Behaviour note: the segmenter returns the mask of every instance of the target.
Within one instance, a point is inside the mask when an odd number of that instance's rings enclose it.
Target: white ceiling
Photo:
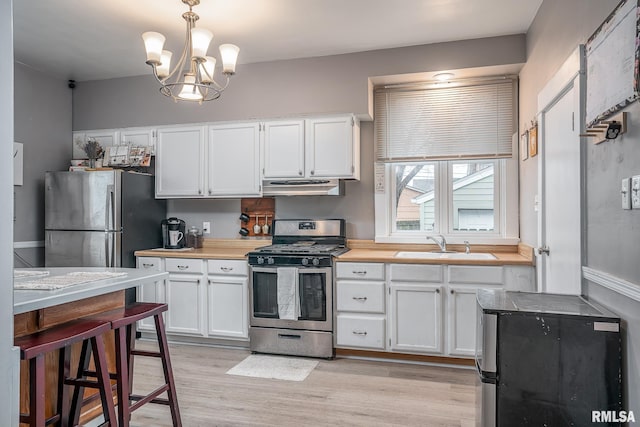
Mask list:
[[[523,33],[527,30],[543,0],[255,0],[201,0],[202,4],[193,8],[200,17],[197,25],[214,31],[214,39],[209,53],[216,51],[219,44],[232,43],[240,47],[239,64],[295,58],[321,56],[404,46]],[[178,0],[14,0],[14,38],[16,60],[59,77],[81,81],[148,74],[141,32],[154,30],[162,33],[168,38],[165,47],[176,53],[181,52],[184,41],[185,22],[180,16],[189,8]]]

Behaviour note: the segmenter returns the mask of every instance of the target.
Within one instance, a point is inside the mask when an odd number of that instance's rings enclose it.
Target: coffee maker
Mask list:
[[[186,226],[185,221],[175,217],[169,218],[161,221],[163,246],[166,249],[180,249],[186,247],[186,237],[185,232]]]

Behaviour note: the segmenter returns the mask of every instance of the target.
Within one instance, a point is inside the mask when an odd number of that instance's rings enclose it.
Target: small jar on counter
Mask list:
[[[203,244],[203,233],[196,226],[192,226],[187,232],[187,236],[186,243],[187,247],[196,248],[202,248]]]

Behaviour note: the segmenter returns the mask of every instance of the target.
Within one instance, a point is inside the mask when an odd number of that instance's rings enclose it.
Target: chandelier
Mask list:
[[[220,54],[222,61],[222,73],[226,80],[222,85],[214,80],[214,74],[216,62],[215,58],[207,55],[207,51],[213,36],[212,32],[203,28],[196,28],[195,23],[200,17],[192,11],[192,7],[199,4],[201,0],[180,0],[189,7],[189,11],[182,15],[187,24],[186,38],[184,47],[181,57],[172,69],[170,65],[173,52],[163,49],[165,37],[157,32],[146,32],[142,34],[145,46],[147,58],[146,63],[152,67],[155,78],[161,85],[160,92],[164,95],[172,98],[176,101],[195,101],[200,103],[217,99],[228,86],[230,78],[235,72],[236,62],[239,48],[231,44],[223,44],[219,46]]]

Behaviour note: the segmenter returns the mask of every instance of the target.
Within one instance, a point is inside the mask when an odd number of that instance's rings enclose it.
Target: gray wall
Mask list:
[[[12,227],[0,227],[0,292],[0,353],[0,410],[0,425],[7,426],[18,425],[19,392],[18,379],[19,368],[18,361],[19,354],[13,347],[13,270],[12,253],[13,231]],[[13,103],[14,95],[12,15],[12,0],[0,2],[0,77],[0,91],[1,95],[0,100],[0,201],[0,222],[4,224],[11,224],[13,213],[12,191],[13,175],[14,107]]]
[[[72,95],[66,81],[46,74],[19,63],[15,63],[14,71],[15,75],[14,87],[17,94],[14,104],[15,112],[14,126],[15,140],[24,144],[23,185],[14,187],[15,197],[14,241],[19,242],[43,241],[44,237],[44,172],[51,170],[63,170],[68,168],[71,155],[72,109]],[[17,249],[17,254],[33,266],[43,266],[42,248]],[[25,266],[17,257],[15,266]]]
[[[640,250],[638,244],[640,240],[640,210],[624,211],[620,208],[620,187],[622,178],[640,173],[640,129],[637,124],[640,113],[640,105],[636,102],[626,110],[630,113],[629,132],[616,140],[594,145],[587,142],[585,171],[586,175],[586,266],[640,286]],[[522,131],[537,112],[537,94],[576,47],[587,39],[616,6],[619,1],[583,0],[565,0],[561,1],[545,0],[527,34],[527,62],[520,74],[520,125]],[[626,323],[625,359],[629,409],[640,415],[640,306],[640,302],[611,291],[596,283],[586,282],[583,288],[583,293],[618,313]],[[537,238],[536,214],[533,210],[533,202],[537,189],[537,156],[521,164],[521,237],[524,242],[535,246]]]
[[[171,102],[158,93],[157,84],[151,75],[100,81],[80,82],[73,96],[74,130],[80,130],[215,121],[269,118],[310,114],[353,113],[366,118],[371,111],[368,77],[398,74],[498,65],[524,63],[524,35],[509,36],[373,51],[351,54],[243,65],[239,66],[236,75],[220,100],[201,105]],[[279,197],[276,201],[276,210],[278,218],[311,217],[344,217],[348,223],[348,237],[371,240],[374,236],[373,195],[373,125],[364,121],[361,125],[361,182],[346,182],[345,197]],[[240,224],[238,220],[240,201],[236,200],[172,200],[168,206],[169,213],[184,219],[190,225],[201,227],[203,221],[212,221],[212,237],[236,237]]]

